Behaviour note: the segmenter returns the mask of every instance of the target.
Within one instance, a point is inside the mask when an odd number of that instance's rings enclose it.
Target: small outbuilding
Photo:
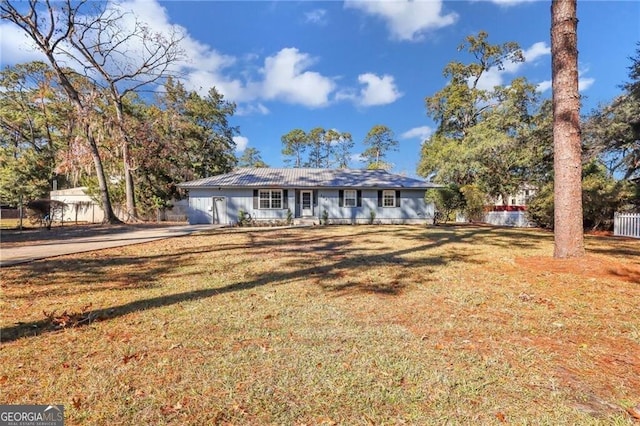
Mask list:
[[[101,223],[104,218],[104,212],[101,206],[89,196],[87,187],[76,187],[74,188],[50,191],[50,199],[64,203],[64,207],[62,210],[62,217],[55,218],[55,220],[61,220],[64,222],[76,222]]]
[[[429,182],[379,170],[285,168],[238,168],[233,172],[183,183],[178,186],[189,191],[188,219],[190,224],[219,224],[230,225],[238,223],[242,213],[259,222],[285,221],[290,218],[294,223],[329,223],[333,224],[380,223],[390,224],[421,223],[432,220],[434,213],[434,205],[425,201],[425,190],[439,186]]]

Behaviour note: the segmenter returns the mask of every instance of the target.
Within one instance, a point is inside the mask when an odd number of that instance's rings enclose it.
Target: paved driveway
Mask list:
[[[64,237],[42,241],[38,241],[32,244],[6,248],[0,246],[0,267],[13,265],[51,257],[115,247],[142,243],[169,238],[187,235],[204,230],[210,230],[220,226],[214,225],[180,225],[168,227],[155,227],[126,230],[118,229],[113,232],[105,232],[94,235],[79,237]]]

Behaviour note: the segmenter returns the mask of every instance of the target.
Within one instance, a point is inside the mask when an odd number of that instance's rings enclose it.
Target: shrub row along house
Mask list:
[[[239,168],[230,173],[182,183],[178,186],[189,191],[189,209],[188,216],[190,224],[237,224],[242,215],[250,215],[254,221],[270,222],[291,220],[295,223],[341,223],[345,224],[368,223],[425,223],[433,218],[435,206],[425,201],[425,191],[438,185],[381,170],[278,168]]]

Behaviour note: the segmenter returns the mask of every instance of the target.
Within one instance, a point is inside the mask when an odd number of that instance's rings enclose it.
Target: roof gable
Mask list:
[[[252,188],[267,187],[313,188],[323,187],[328,188],[402,188],[425,189],[439,186],[432,183],[421,180],[390,173],[384,170],[334,169],[286,168],[239,168],[229,173],[187,182],[178,185],[184,189],[196,188],[233,188],[248,187]]]

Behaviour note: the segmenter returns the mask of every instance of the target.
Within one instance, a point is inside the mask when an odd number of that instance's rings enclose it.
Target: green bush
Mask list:
[[[252,224],[252,219],[250,214],[241,209],[238,214],[238,226],[242,227],[247,226],[251,226]]]
[[[584,166],[583,171],[582,191],[583,205],[583,225],[585,229],[598,230],[610,230],[613,226],[613,219],[615,211],[624,211],[634,200],[634,185],[627,181],[616,180],[608,174],[604,166],[596,162],[591,162]],[[554,199],[553,182],[544,185],[529,202],[527,208],[527,214],[528,218],[542,228],[553,229],[554,223]]]
[[[454,215],[456,211],[462,211],[465,206],[465,199],[458,186],[454,184],[451,184],[445,187],[436,189],[431,189],[426,192],[425,198],[427,202],[431,202],[435,205],[436,213],[434,216],[434,224],[436,224],[440,221],[446,222],[454,219]]]

